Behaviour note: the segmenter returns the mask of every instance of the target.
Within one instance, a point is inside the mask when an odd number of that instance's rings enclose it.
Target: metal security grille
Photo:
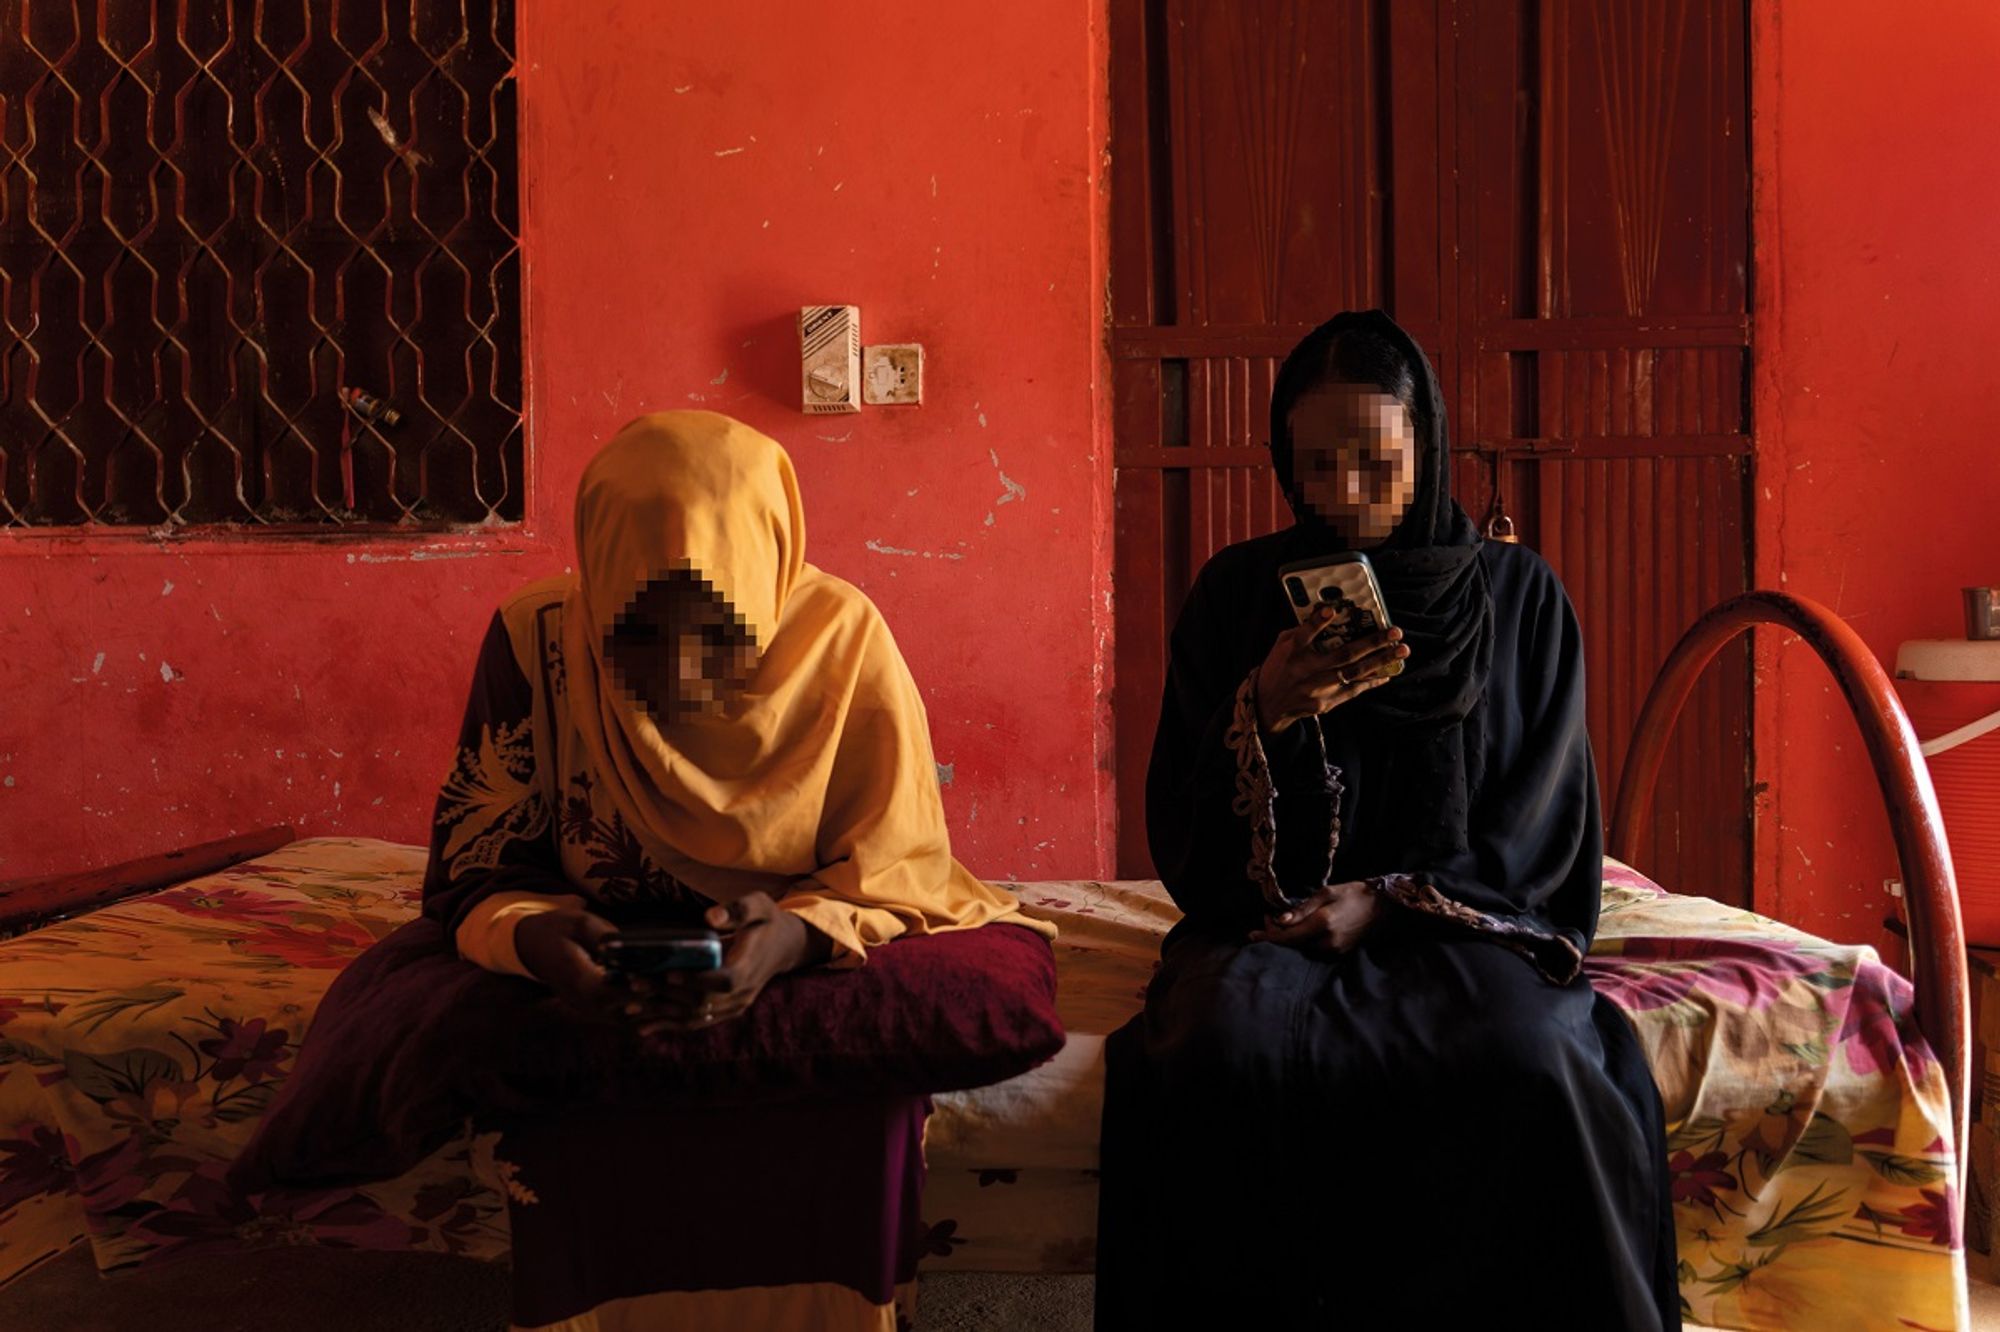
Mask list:
[[[253,524],[266,529],[423,529],[520,520],[524,508],[513,0],[0,0],[0,526]]]

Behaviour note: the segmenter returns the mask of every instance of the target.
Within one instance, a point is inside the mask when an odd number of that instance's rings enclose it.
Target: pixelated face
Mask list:
[[[1294,404],[1289,419],[1293,443],[1294,479],[1306,506],[1355,547],[1378,545],[1393,533],[1416,495],[1419,448],[1411,413],[1394,397],[1374,387],[1331,382],[1306,391]]]
[[[753,635],[731,603],[696,571],[675,568],[642,584],[606,633],[604,652],[618,686],[661,726],[720,714],[749,684],[760,654]]]

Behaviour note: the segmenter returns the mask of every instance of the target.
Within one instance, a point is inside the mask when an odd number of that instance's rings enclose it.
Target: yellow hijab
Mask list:
[[[1020,916],[1013,896],[979,881],[952,858],[922,699],[883,618],[863,592],[805,562],[805,522],[794,469],[779,443],[725,415],[681,410],[642,417],[623,428],[587,465],[574,506],[579,569],[562,603],[566,727],[574,743],[558,744],[565,766],[583,766],[658,863],[706,895],[725,902],[761,887],[834,939],[837,960],[858,963],[867,947],[904,933],[964,928],[1004,919],[1052,934],[1052,928]],[[721,715],[660,726],[624,689],[611,685],[603,644],[615,619],[644,583],[676,568],[695,570],[737,609],[761,653],[749,687]]]

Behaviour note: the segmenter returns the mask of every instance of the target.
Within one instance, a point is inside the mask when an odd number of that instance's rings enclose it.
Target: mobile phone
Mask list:
[[[1291,563],[1280,567],[1279,577],[1287,599],[1299,623],[1307,623],[1317,606],[1326,605],[1335,612],[1324,631],[1313,642],[1318,651],[1327,651],[1336,645],[1388,631],[1393,625],[1371,563],[1365,553],[1348,551]],[[1377,673],[1391,677],[1401,673],[1405,662],[1396,659]]]
[[[607,971],[628,976],[644,976],[676,971],[718,970],[722,965],[721,938],[714,930],[656,927],[623,930],[602,940],[597,947],[597,960]]]

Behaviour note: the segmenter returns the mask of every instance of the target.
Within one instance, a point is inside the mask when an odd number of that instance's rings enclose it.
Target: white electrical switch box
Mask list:
[[[863,349],[862,370],[864,402],[871,405],[914,405],[922,402],[923,347],[913,343],[870,346]]]
[[[802,360],[802,410],[809,414],[839,414],[860,411],[860,340],[858,307],[845,305],[803,306],[799,318]]]

